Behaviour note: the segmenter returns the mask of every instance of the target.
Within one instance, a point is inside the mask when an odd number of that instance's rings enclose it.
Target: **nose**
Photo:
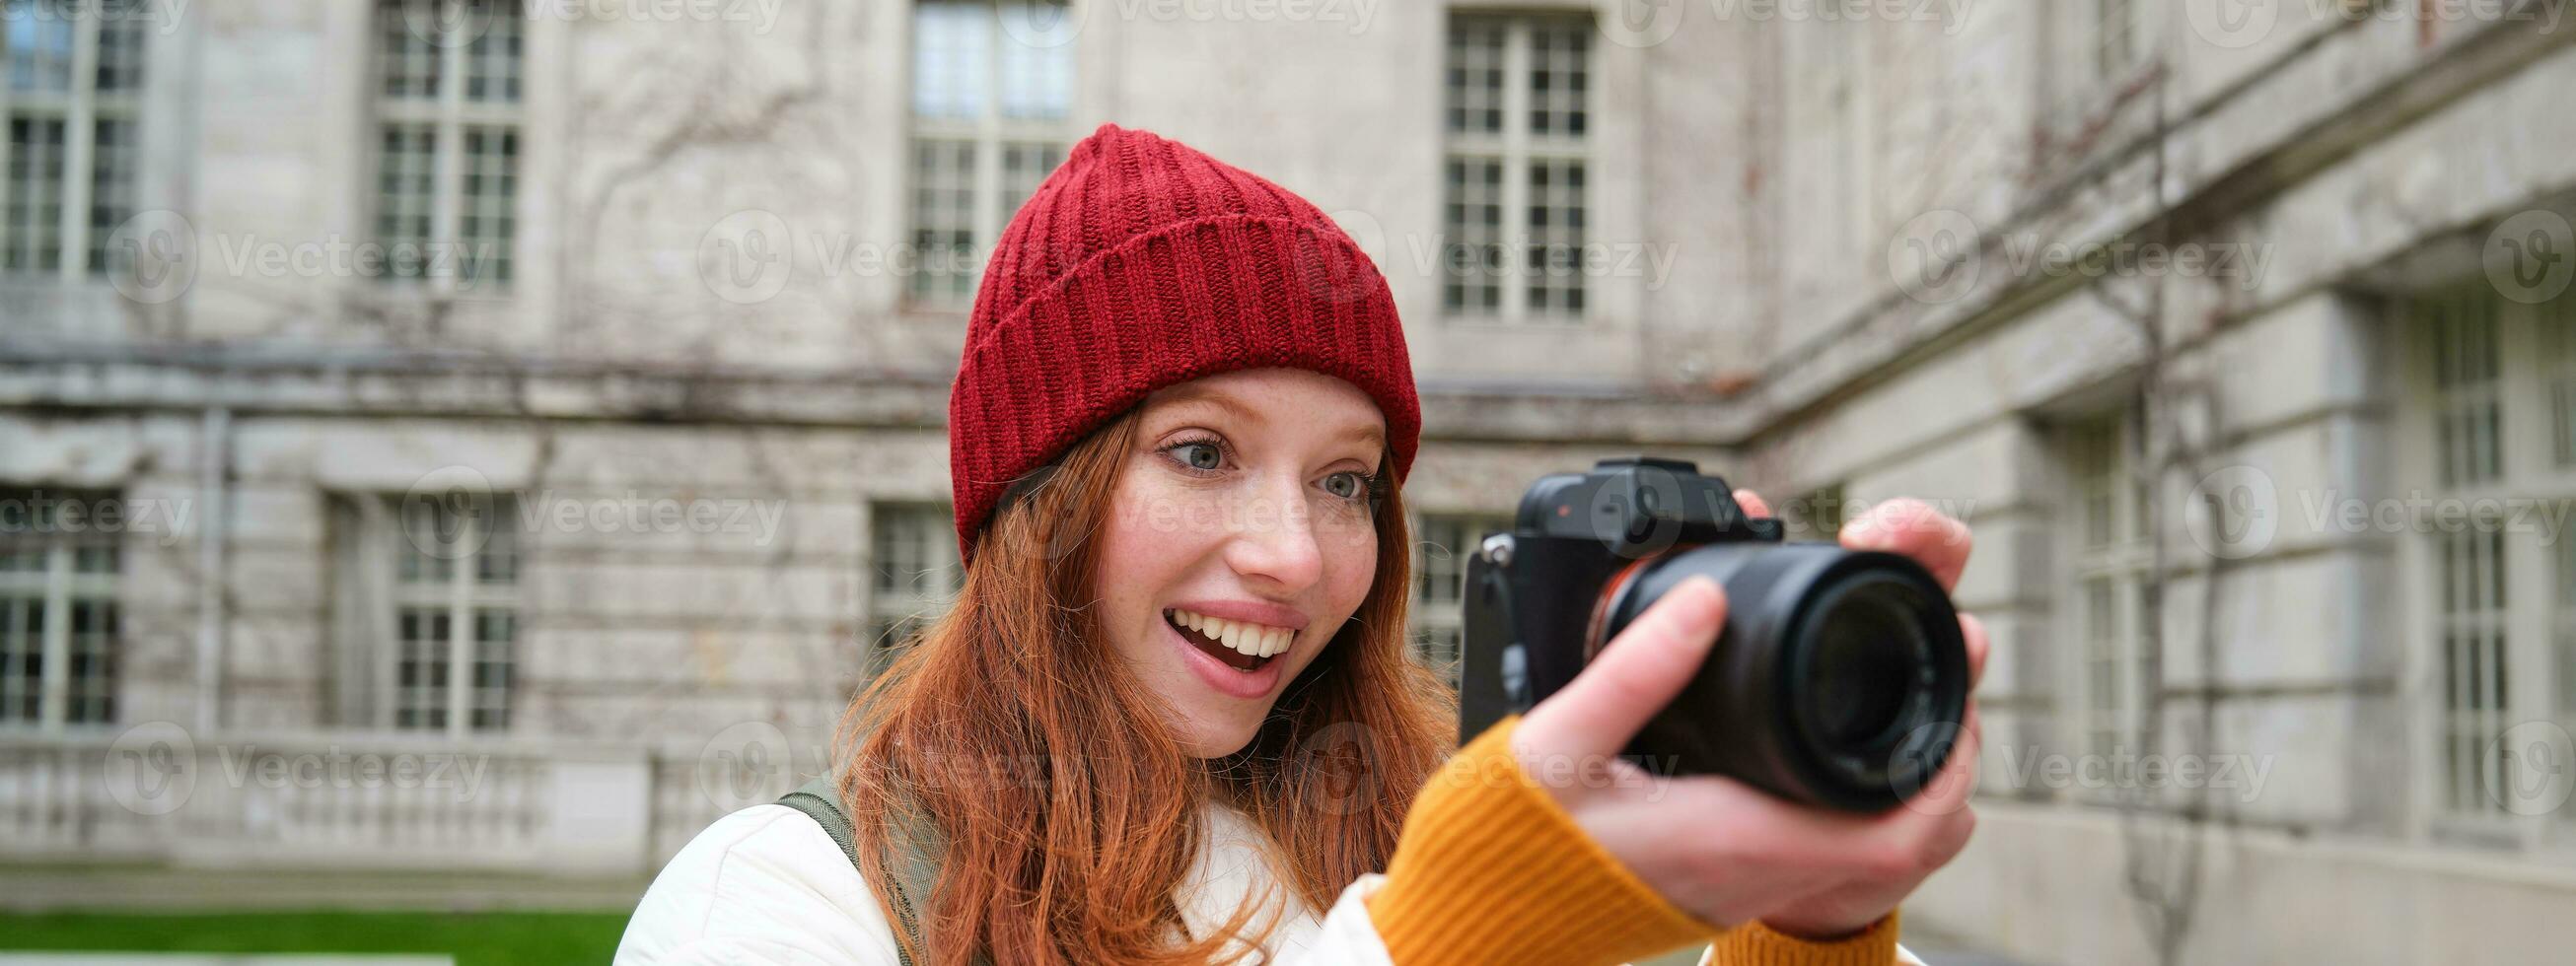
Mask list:
[[[1250,499],[1230,523],[1233,530],[1225,555],[1229,567],[1240,575],[1269,586],[1263,588],[1284,596],[1299,593],[1320,581],[1324,554],[1303,496],[1303,481],[1274,479],[1250,491]]]

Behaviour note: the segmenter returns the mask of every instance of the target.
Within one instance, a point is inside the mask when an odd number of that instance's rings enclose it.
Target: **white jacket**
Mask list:
[[[795,809],[770,803],[734,812],[703,830],[662,870],[639,903],[614,957],[617,966],[748,966],[754,964],[897,966],[896,936],[866,883],[818,823]],[[1277,966],[1393,966],[1363,901],[1385,880],[1383,874],[1365,874],[1345,889],[1321,918],[1275,881],[1264,857],[1266,845],[1257,828],[1232,808],[1212,804],[1206,808],[1207,844],[1182,888],[1184,922],[1199,936],[1219,926],[1255,888],[1264,891],[1264,916],[1285,916],[1265,950]],[[1257,934],[1270,919],[1256,918],[1249,931]],[[1899,962],[1916,962],[1900,950]]]

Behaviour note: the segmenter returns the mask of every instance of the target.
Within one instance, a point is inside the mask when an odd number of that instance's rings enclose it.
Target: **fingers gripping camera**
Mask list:
[[[1589,473],[1544,476],[1525,493],[1511,533],[1488,536],[1468,566],[1461,689],[1462,734],[1473,735],[1506,715],[1524,712],[1572,680],[1599,651],[1666,592],[1690,576],[1709,576],[1725,589],[1730,606],[1719,640],[1692,680],[1628,745],[1626,755],[1660,775],[1724,774],[1790,800],[1852,811],[1885,811],[1922,790],[1943,767],[1964,712],[1971,681],[1957,614],[1938,582],[1910,558],[1819,543],[1784,543],[1780,520],[1746,516],[1723,480],[1700,474],[1693,463],[1640,457],[1601,461]]]

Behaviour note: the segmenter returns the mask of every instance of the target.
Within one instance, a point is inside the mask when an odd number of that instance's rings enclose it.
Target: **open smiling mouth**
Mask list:
[[[1248,672],[1257,670],[1288,649],[1297,633],[1287,628],[1209,617],[1180,609],[1171,609],[1164,612],[1165,619],[1186,640],[1203,652],[1239,671]]]

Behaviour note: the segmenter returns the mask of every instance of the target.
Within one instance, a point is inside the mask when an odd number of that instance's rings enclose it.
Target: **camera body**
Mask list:
[[[1471,736],[1509,715],[1523,712],[1570,683],[1608,642],[1664,593],[1693,575],[1721,583],[1730,602],[1724,630],[1693,680],[1629,744],[1625,756],[1659,775],[1726,774],[1792,800],[1852,811],[1884,811],[1920,791],[1940,769],[1956,739],[1967,696],[1966,648],[1946,592],[1915,562],[1894,554],[1849,551],[1830,543],[1785,543],[1780,520],[1746,515],[1723,479],[1700,474],[1693,463],[1639,457],[1601,461],[1588,473],[1544,476],[1525,492],[1511,533],[1486,536],[1467,564],[1461,675],[1461,736]]]

